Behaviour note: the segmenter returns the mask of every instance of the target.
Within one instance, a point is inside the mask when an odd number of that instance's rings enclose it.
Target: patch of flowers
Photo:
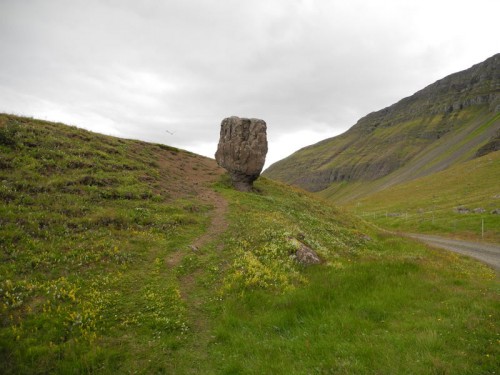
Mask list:
[[[224,290],[243,289],[253,289],[258,288],[272,290],[281,293],[292,289],[297,285],[307,281],[301,274],[299,265],[294,260],[293,255],[296,249],[290,239],[290,233],[276,226],[260,230],[253,231],[254,236],[234,241],[232,245],[236,253],[235,259],[225,280],[224,285]],[[265,223],[264,218],[256,219],[254,223]]]
[[[171,332],[177,332],[181,334],[186,334],[189,329],[187,322],[185,307],[181,298],[180,291],[175,287],[164,288],[160,290],[155,286],[151,284],[143,288],[141,295],[143,296],[141,305],[130,314],[125,314],[121,319],[122,325],[137,325],[146,326],[153,330],[155,337],[160,337],[162,333]]]
[[[302,266],[296,260],[295,254],[302,243],[315,251],[327,266],[337,269],[344,268],[352,258],[357,257],[366,247],[369,237],[356,229],[349,229],[348,217],[343,222],[339,222],[341,216],[335,208],[329,205],[321,205],[320,201],[304,198],[300,200],[292,199],[282,192],[273,196],[259,195],[238,195],[236,214],[233,218],[234,228],[232,237],[226,240],[226,246],[234,252],[234,259],[225,278],[223,290],[228,290],[263,289],[283,293],[307,282]],[[265,189],[266,182],[262,180]]]
[[[8,317],[3,323],[10,326],[10,333],[15,340],[33,340],[33,334],[42,330],[46,330],[44,336],[54,343],[63,343],[69,340],[81,340],[90,342],[96,339],[98,333],[103,327],[103,315],[110,305],[112,294],[108,286],[116,281],[118,277],[108,275],[91,280],[86,286],[81,281],[74,281],[64,277],[46,281],[28,280],[13,281],[7,280],[0,281],[0,310],[3,316]],[[9,331],[4,330],[2,335],[8,335]],[[45,329],[48,324],[52,328],[49,330]]]

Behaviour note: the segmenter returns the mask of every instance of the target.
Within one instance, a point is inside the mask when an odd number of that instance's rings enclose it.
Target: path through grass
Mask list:
[[[370,224],[305,192],[263,179],[257,182],[255,194],[234,191],[213,161],[168,147],[107,137],[53,123],[1,115],[0,128],[10,127],[0,138],[0,257],[0,372],[7,374],[55,373],[110,374],[122,373],[229,374],[351,373],[466,374],[499,372],[499,289],[493,271],[472,260],[449,252],[436,252],[414,242],[384,234]],[[299,265],[294,256],[299,242],[315,250],[322,259],[321,265],[306,267]]]

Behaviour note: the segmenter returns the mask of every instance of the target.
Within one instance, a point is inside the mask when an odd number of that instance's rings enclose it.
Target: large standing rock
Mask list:
[[[259,176],[265,163],[265,158],[268,150],[266,130],[266,124],[263,120],[257,119],[250,119],[233,116],[223,120],[221,124],[220,138],[217,151],[215,155],[217,163],[228,171],[231,177],[234,187],[241,191],[251,191],[253,183]]]

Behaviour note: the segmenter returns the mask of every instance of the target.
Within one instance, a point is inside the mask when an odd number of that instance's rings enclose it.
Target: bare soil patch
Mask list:
[[[158,163],[160,168],[160,188],[167,192],[171,199],[194,198],[207,205],[212,206],[210,223],[205,233],[196,239],[187,247],[170,254],[166,261],[169,267],[173,269],[179,265],[184,257],[193,252],[197,251],[216,238],[226,230],[227,223],[225,218],[228,206],[227,201],[219,194],[212,189],[211,185],[226,171],[219,167],[215,160],[181,151],[177,152],[166,150],[162,150],[159,155]],[[198,272],[196,271],[180,278],[180,289],[182,297],[186,300],[192,289]]]

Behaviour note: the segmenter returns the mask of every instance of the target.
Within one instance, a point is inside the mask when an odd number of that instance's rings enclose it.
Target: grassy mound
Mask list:
[[[435,252],[413,242],[381,233],[369,224],[304,192],[262,178],[256,185],[258,192],[251,194],[234,191],[212,160],[164,146],[103,136],[67,126],[12,116],[0,115],[0,222],[0,372],[5,373],[174,373],[178,374],[373,373],[490,373],[498,370],[498,285],[491,270],[477,262],[446,252]],[[293,258],[299,242],[315,250],[323,260],[321,265],[303,267]],[[227,202],[224,231],[213,231],[214,215],[221,215],[218,199]],[[198,238],[209,239],[199,244]]]

